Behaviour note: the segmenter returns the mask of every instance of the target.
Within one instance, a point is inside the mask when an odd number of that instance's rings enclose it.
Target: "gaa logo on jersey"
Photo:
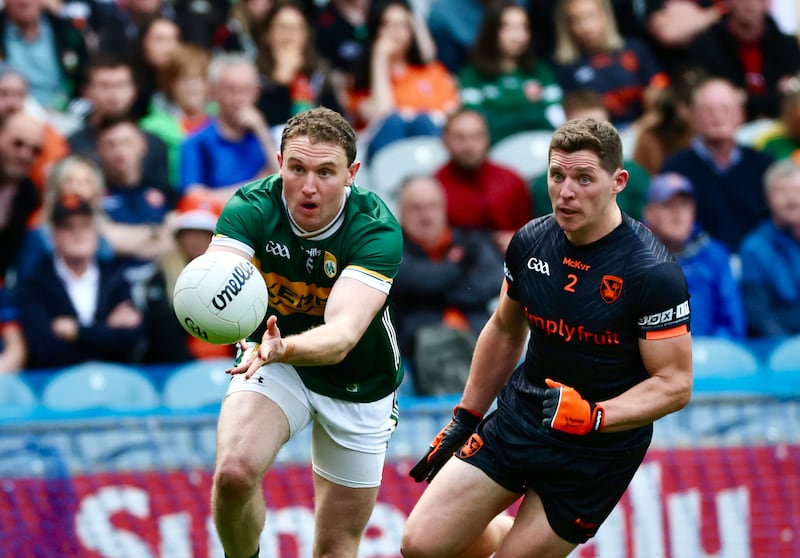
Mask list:
[[[332,278],[336,276],[338,269],[336,257],[326,250],[323,257],[323,271],[327,277]]]
[[[550,276],[549,263],[543,260],[539,259],[535,257],[532,257],[528,260],[527,265],[528,269],[535,271],[544,275]]]
[[[278,243],[272,240],[269,240],[264,249],[267,254],[271,254],[282,258],[291,259],[290,251],[286,245]]]

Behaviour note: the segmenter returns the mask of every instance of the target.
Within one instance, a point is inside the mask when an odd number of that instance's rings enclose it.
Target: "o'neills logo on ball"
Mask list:
[[[212,303],[215,308],[222,311],[241,291],[246,282],[250,279],[256,271],[255,267],[249,262],[243,262],[235,267],[228,281],[227,285],[212,299]]]

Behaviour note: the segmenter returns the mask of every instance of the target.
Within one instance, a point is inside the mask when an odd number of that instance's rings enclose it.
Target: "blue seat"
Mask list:
[[[752,375],[758,372],[759,364],[757,359],[747,346],[725,338],[709,337],[694,337],[693,342],[693,360],[695,377],[717,377],[732,378]]]
[[[761,382],[759,373],[760,369],[758,360],[753,352],[745,345],[725,338],[707,337],[694,337],[693,342],[693,367],[696,392],[759,393],[768,387],[765,382]]]
[[[101,362],[89,362],[63,369],[56,374],[44,387],[41,403],[50,409],[64,411],[73,411],[95,409],[125,410],[130,411],[152,409],[160,405],[160,397],[153,383],[143,374],[134,368],[117,364]]]
[[[800,334],[789,338],[782,341],[774,347],[768,358],[768,367],[772,375],[771,382],[779,394],[784,395],[795,396],[800,395]]]
[[[228,358],[214,358],[201,360],[184,365],[175,370],[166,381],[162,395],[164,405],[173,409],[194,409],[215,407],[219,406],[226,392],[230,379],[223,371],[232,365],[232,360]]]
[[[0,377],[0,406],[35,406],[37,403],[37,399],[32,389],[22,377],[16,374],[2,374]]]
[[[396,196],[403,181],[412,175],[423,175],[432,174],[442,165],[446,162],[448,155],[441,139],[435,136],[416,136],[398,140],[387,145],[375,153],[369,166],[370,175],[368,181],[371,190],[377,193],[396,215]],[[360,184],[358,176],[355,183]]]
[[[800,372],[800,334],[786,339],[778,344],[772,351],[769,356],[768,365],[771,371],[780,373],[785,372]]]
[[[14,374],[2,374],[0,377],[0,418],[5,417],[24,416],[31,412],[38,404],[38,400],[33,390],[21,376]]]

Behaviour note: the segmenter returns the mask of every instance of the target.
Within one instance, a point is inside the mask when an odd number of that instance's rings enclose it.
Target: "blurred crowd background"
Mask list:
[[[800,8],[791,0],[325,0],[309,1],[264,0],[4,0],[0,18],[0,373],[53,369],[95,360],[128,364],[165,364],[231,356],[233,347],[207,345],[185,334],[171,311],[172,285],[183,266],[206,249],[223,204],[241,184],[275,172],[282,127],[293,114],[320,104],[342,112],[358,131],[361,167],[355,184],[378,192],[399,218],[405,235],[404,261],[392,290],[406,370],[419,395],[460,390],[476,334],[488,318],[501,283],[503,252],[515,230],[532,218],[551,212],[546,173],[548,135],[566,119],[587,116],[611,121],[622,134],[630,182],[617,201],[625,212],[645,222],[673,253],[685,271],[691,295],[693,335],[746,343],[800,335]]]

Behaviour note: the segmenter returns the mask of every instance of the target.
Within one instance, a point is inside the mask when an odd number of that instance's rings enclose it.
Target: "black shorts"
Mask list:
[[[649,436],[645,442],[623,448],[609,447],[586,447],[575,445],[553,437],[540,427],[527,423],[513,413],[503,412],[502,407],[483,421],[469,442],[457,453],[457,457],[479,468],[500,485],[508,490],[523,494],[529,489],[535,491],[541,499],[549,523],[554,532],[567,541],[579,544],[591,538],[619,501],[641,463],[649,446]]]

